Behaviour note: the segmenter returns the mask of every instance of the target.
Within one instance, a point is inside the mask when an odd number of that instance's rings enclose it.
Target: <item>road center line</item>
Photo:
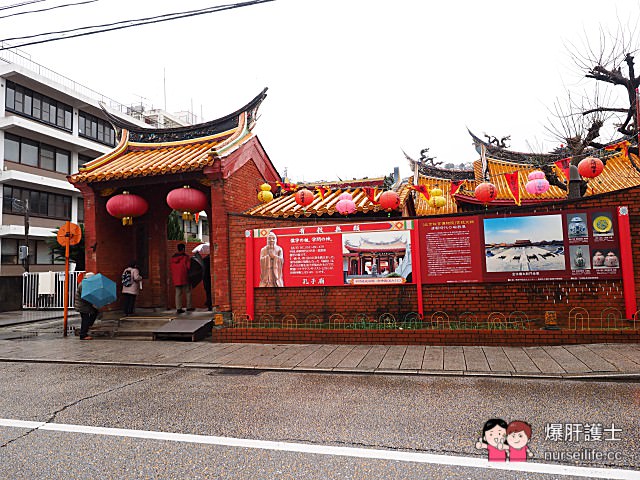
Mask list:
[[[12,419],[0,419],[0,426],[18,428],[134,438],[215,445],[233,447],[340,456],[434,464],[489,469],[561,475],[567,475],[591,478],[616,479],[638,479],[638,471],[604,468],[580,467],[556,464],[536,463],[492,463],[483,458],[474,457],[452,456],[413,452],[345,447],[259,440],[153,431],[99,427],[92,426],[25,421]]]

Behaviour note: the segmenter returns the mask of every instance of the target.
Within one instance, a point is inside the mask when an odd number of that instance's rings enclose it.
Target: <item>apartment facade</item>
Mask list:
[[[145,123],[109,107],[115,103],[57,74],[18,55],[13,57],[27,66],[6,60],[11,52],[4,51],[0,60],[0,186],[2,193],[0,200],[0,276],[18,275],[24,272],[24,246],[28,243],[29,271],[54,271],[63,269],[63,262],[55,260],[45,239],[54,236],[54,231],[68,220],[78,224],[83,222],[84,210],[82,196],[66,179],[67,175],[77,172],[82,165],[110,151],[117,143],[116,132],[99,107],[102,100],[113,113],[126,117],[128,121],[140,124]],[[28,221],[28,240],[24,228]]]

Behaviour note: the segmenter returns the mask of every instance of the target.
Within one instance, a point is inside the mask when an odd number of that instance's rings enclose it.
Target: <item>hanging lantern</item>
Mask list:
[[[295,202],[304,207],[305,207],[311,204],[314,200],[314,193],[304,187],[303,189],[297,191],[295,195]]]
[[[109,199],[106,204],[107,211],[111,216],[122,219],[122,225],[132,225],[134,217],[142,216],[148,211],[148,204],[145,199],[135,194],[131,194],[127,191],[123,191],[122,194],[117,195]]]
[[[446,205],[446,200],[444,196],[443,197],[443,192],[441,188],[436,187],[429,192],[430,197],[428,201],[429,205],[435,208],[440,208]]]
[[[381,209],[389,212],[396,209],[400,206],[400,197],[396,192],[392,191],[385,191],[380,195],[379,200],[379,204]]]
[[[430,197],[439,197],[443,196],[443,191],[439,188],[436,187],[430,191]]]
[[[550,185],[546,178],[538,178],[528,181],[525,186],[526,190],[529,194],[536,195],[541,195],[548,191],[550,187]]]
[[[497,190],[495,186],[491,183],[487,182],[483,182],[478,185],[475,189],[475,197],[480,201],[485,204],[489,203],[497,198]]]
[[[603,172],[604,166],[603,162],[599,159],[594,157],[587,157],[579,162],[578,167],[578,171],[581,176],[585,178],[595,178]]]
[[[259,186],[260,190],[257,196],[259,201],[263,203],[267,203],[273,200],[273,195],[271,191],[271,186],[267,183],[265,183]]]
[[[528,180],[545,179],[546,179],[545,173],[539,170],[534,170],[528,174]]]
[[[169,192],[166,200],[168,205],[173,209],[182,213],[182,220],[192,220],[194,213],[199,212],[205,209],[207,205],[207,198],[205,194],[199,190],[187,186],[175,189]]]
[[[357,208],[355,203],[350,193],[343,193],[338,197],[338,201],[336,205],[336,209],[340,214],[345,215],[352,214],[356,212]]]

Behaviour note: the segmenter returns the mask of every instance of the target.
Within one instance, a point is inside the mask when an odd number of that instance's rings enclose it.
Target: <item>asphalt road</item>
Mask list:
[[[532,447],[537,455],[529,465],[539,463],[600,468],[604,478],[612,478],[610,469],[636,470],[625,478],[640,478],[640,384],[504,379],[405,376],[314,374],[286,372],[232,372],[205,369],[120,367],[4,363],[0,369],[0,465],[0,479],[46,478],[59,479],[134,478],[342,479],[493,478],[522,479],[579,478],[573,475],[488,469],[486,454],[474,448],[484,422],[493,417],[531,422],[533,429]],[[605,431],[601,441],[569,440],[553,441],[544,431],[575,430],[599,422]],[[544,455],[578,454],[586,449],[611,456],[609,460],[560,461],[544,460]],[[430,453],[456,459],[470,458],[475,467],[427,463]],[[71,425],[128,429],[135,432],[73,432]],[[45,422],[56,431],[9,425],[9,420]],[[398,452],[418,455],[419,459],[387,459],[385,455]],[[149,431],[173,433],[164,439],[143,438]],[[229,438],[255,441],[247,446],[232,446]],[[288,442],[279,451],[262,442]],[[363,458],[357,449],[366,449],[375,458]],[[343,447],[349,456],[338,454],[331,447]],[[203,437],[184,437],[184,433]]]

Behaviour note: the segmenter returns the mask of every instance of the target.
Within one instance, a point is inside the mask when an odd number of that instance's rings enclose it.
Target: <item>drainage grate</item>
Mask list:
[[[264,372],[260,370],[241,368],[218,368],[207,374],[208,375],[220,375],[243,376],[257,376]]]

